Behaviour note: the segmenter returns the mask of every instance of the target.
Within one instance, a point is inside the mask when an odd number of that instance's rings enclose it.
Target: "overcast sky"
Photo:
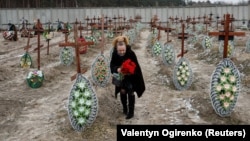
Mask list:
[[[246,0],[210,0],[211,2],[222,1],[230,3],[236,3],[244,1],[248,1]],[[191,0],[194,1],[208,1],[206,0]]]

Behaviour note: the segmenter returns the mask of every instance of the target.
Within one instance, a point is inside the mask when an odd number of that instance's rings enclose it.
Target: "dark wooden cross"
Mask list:
[[[89,20],[90,20],[88,16],[86,16],[88,17],[84,19],[88,22],[86,22],[86,27],[87,33],[86,33],[88,36],[88,30]]]
[[[77,25],[75,22],[74,27],[74,42],[71,42],[59,43],[59,47],[66,47],[66,46],[75,48],[75,52],[77,69],[77,73],[71,77],[71,81],[74,81],[72,80],[76,79],[77,74],[81,73],[85,73],[87,70],[85,69],[81,70],[80,63],[80,58],[79,47],[81,46],[92,45],[95,43],[93,42],[78,42],[77,29]]]
[[[128,21],[130,24],[130,29],[133,28],[134,19],[131,17],[130,18]]]
[[[47,55],[49,55],[49,41],[52,39],[47,39]],[[50,27],[51,23],[50,21],[46,24],[48,24],[48,28],[47,31],[49,35],[51,31]]]
[[[160,21],[158,27],[157,25],[158,33],[157,40],[159,41],[161,37],[160,33],[162,32],[160,31],[164,29],[161,27],[161,23]]]
[[[28,37],[27,46],[23,48],[25,49],[23,50],[27,51],[25,52],[28,53],[29,48],[31,48],[31,45],[29,45],[30,43],[30,38],[31,34],[30,36],[30,31],[28,31]]]
[[[210,16],[208,19],[209,21],[209,25],[210,27],[212,22],[213,18],[212,20],[213,13],[212,12],[208,15]]]
[[[193,17],[193,21],[192,19],[191,23],[193,26],[193,30],[195,33],[196,30],[195,25],[198,23],[195,21],[195,17]]]
[[[37,19],[37,24],[36,22],[35,27],[37,28],[32,30],[37,32],[37,48],[33,50],[37,50],[37,69],[40,70],[40,47],[41,49],[40,42],[40,36],[41,32],[45,32],[44,31],[42,27],[42,23],[41,25],[40,19]]]
[[[206,15],[204,15],[203,18],[204,19],[203,24],[207,25],[206,26],[206,31],[205,31],[207,34],[207,29],[209,24],[210,26],[210,21],[208,20]]]
[[[174,18],[170,16],[169,19],[171,22],[172,25],[174,21]]]
[[[198,16],[197,19],[198,19],[198,23],[200,23],[200,19],[203,17]]]
[[[114,15],[113,19],[115,26],[115,36],[117,36],[117,24],[116,19],[117,21],[117,17]]]
[[[186,24],[182,23],[182,33],[179,33],[178,35],[178,39],[181,39],[182,41],[181,49],[181,53],[176,56],[179,57],[183,57],[184,55],[185,54],[189,51],[185,50],[184,49],[184,40],[188,38],[188,34],[186,33],[185,32],[185,25]]]
[[[162,28],[161,23],[160,21],[159,26],[157,26],[158,31],[159,29],[158,35],[158,41],[160,38],[160,33],[159,33],[161,30],[165,30],[163,31],[167,32],[167,42],[171,42],[171,40],[169,40],[169,32],[173,31],[171,30],[176,30],[174,29],[169,27],[169,23],[167,20],[167,27],[163,27]]]
[[[216,16],[217,22],[216,21],[217,26],[217,30],[218,30],[219,20],[220,17],[218,15]]]
[[[176,15],[176,18],[174,18],[175,22],[172,23],[178,24],[180,22],[178,21],[179,19]]]
[[[112,19],[110,17],[109,20],[108,20],[110,28],[109,29],[111,32],[112,28]]]
[[[188,15],[186,21],[187,25],[188,27],[191,21],[191,19]]]
[[[40,19],[37,19],[37,23],[33,26],[35,26],[35,29],[28,29],[29,32],[33,31],[37,32],[37,42],[38,46],[36,48],[35,47],[33,51],[38,51],[38,60],[37,58],[38,62],[38,67],[40,70],[40,48],[45,46],[43,45],[41,45],[40,42],[40,37],[42,32],[44,32],[44,30],[42,26],[42,22],[41,24]],[[39,48],[39,52],[38,50]]]
[[[125,30],[126,28],[126,17],[124,15],[123,20],[123,26]]]
[[[228,46],[228,40],[233,40],[233,37],[236,36],[245,36],[245,32],[234,32],[229,30],[230,23],[232,22],[232,17],[231,19],[230,14],[226,14],[225,16],[224,14],[225,19],[224,26],[224,31],[220,32],[209,32],[209,34],[207,35],[212,36],[219,36],[219,40],[224,40],[224,47],[223,58],[227,58]]]

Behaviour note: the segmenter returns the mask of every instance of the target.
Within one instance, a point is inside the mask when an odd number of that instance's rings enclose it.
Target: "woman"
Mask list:
[[[123,107],[123,112],[126,116],[126,119],[131,119],[134,115],[135,96],[134,93],[135,91],[137,94],[138,98],[141,97],[145,90],[145,86],[143,77],[140,66],[138,62],[137,57],[133,50],[132,50],[130,45],[128,45],[128,41],[127,37],[123,36],[119,36],[114,39],[113,44],[114,49],[112,55],[110,65],[111,72],[112,74],[117,73],[122,73],[122,69],[121,67],[123,62],[129,59],[134,63],[136,67],[135,66],[134,74],[128,74],[130,75],[125,74],[123,77],[121,85],[115,87],[115,97],[117,97],[117,94],[120,93],[121,102]],[[127,105],[127,98],[128,100],[128,108]]]

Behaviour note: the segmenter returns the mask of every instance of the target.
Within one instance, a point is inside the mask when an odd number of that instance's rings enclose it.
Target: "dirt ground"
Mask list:
[[[215,113],[210,100],[210,82],[212,74],[222,57],[218,50],[218,41],[214,40],[213,47],[210,52],[204,51],[200,44],[201,40],[193,46],[186,45],[188,52],[184,57],[189,60],[194,75],[192,84],[189,89],[182,91],[178,91],[174,86],[172,78],[172,73],[173,67],[168,67],[163,64],[161,59],[153,57],[147,47],[147,39],[150,33],[150,29],[143,29],[138,37],[132,47],[136,53],[141,66],[146,86],[146,90],[141,98],[136,97],[135,112],[135,117],[127,121],[122,113],[122,108],[119,97],[115,100],[114,93],[114,86],[110,83],[105,88],[93,86],[96,92],[99,101],[97,117],[91,127],[81,132],[74,131],[70,123],[67,111],[67,104],[70,90],[74,82],[69,79],[76,71],[76,62],[69,66],[64,66],[60,64],[59,55],[60,48],[57,44],[65,39],[63,33],[54,33],[55,37],[51,41],[50,54],[46,56],[46,43],[43,36],[41,42],[45,47],[41,48],[41,69],[44,73],[45,77],[42,87],[35,89],[30,88],[27,84],[25,79],[29,71],[37,68],[36,57],[37,59],[37,52],[32,50],[37,46],[36,38],[31,38],[31,46],[30,53],[35,64],[34,68],[24,69],[19,66],[20,56],[26,52],[22,49],[27,45],[27,38],[19,38],[17,42],[5,41],[1,36],[0,41],[0,140],[6,141],[26,141],[30,140],[49,141],[104,141],[116,141],[116,124],[162,124],[166,125],[183,124],[250,124],[250,67],[250,54],[246,53],[245,48],[245,44],[250,35],[248,30],[245,37],[236,37],[236,52],[233,59],[241,74],[241,91],[237,102],[233,112],[229,117],[221,117]],[[91,65],[96,56],[101,52],[101,48],[95,46],[88,48],[87,54],[81,54],[81,67],[88,70],[83,75],[91,81]],[[176,51],[180,53],[181,44],[180,40],[170,35]],[[111,41],[106,41],[104,48],[104,55],[110,58]],[[162,32],[161,42],[166,42],[166,34]]]

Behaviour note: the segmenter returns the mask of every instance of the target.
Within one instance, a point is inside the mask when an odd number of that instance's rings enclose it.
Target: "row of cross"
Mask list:
[[[80,36],[81,36],[83,28],[80,21],[79,23],[76,18],[73,29],[74,33],[74,42],[68,42],[67,36],[69,31],[65,29],[61,31],[61,32],[65,34],[65,41],[64,43],[60,43],[59,46],[62,47],[70,46],[75,48],[76,59],[77,65],[77,73],[81,73],[87,71],[85,70],[81,70],[80,64],[79,49],[77,49],[81,46],[92,45],[95,43],[91,42],[78,42],[77,37],[78,39],[78,35],[77,31],[80,30]],[[224,28],[224,30],[219,32],[209,32],[208,35],[211,36],[219,36],[220,40],[224,40],[224,51],[223,58],[227,58],[227,53],[228,41],[230,38],[230,36],[243,36],[246,34],[243,32],[233,32],[230,28],[234,19],[230,14],[226,14],[224,15],[225,19],[223,22]],[[41,25],[39,18],[35,26],[36,28],[29,31],[36,31],[37,33],[37,39],[38,47],[36,48],[37,52],[38,71],[40,68],[40,36],[41,32],[44,32],[44,29],[42,29],[42,23]],[[185,53],[187,53],[188,52],[184,50],[184,40],[188,38],[189,34],[185,33],[185,26],[186,26],[184,22],[181,23],[182,27],[182,32],[178,34],[178,39],[181,39],[182,41],[181,53],[177,56],[179,57],[183,57]],[[103,15],[100,22],[102,24],[95,25],[95,27],[103,29],[102,30],[102,43],[104,43],[103,31],[105,27],[109,27],[106,25],[104,25],[104,21],[105,17]],[[167,27],[162,27],[160,24],[157,26],[158,30],[164,30],[168,33],[175,29]],[[28,43],[26,48],[26,52],[30,47],[29,44],[29,40],[28,38]],[[71,81],[75,79],[76,75],[75,75],[71,77]],[[170,42],[169,38],[167,33],[167,41]],[[160,32],[158,32],[158,40],[160,37]],[[80,26],[76,25],[80,24]]]
[[[234,15],[226,14],[224,16],[224,20],[223,20],[220,22],[224,27],[223,31],[217,32],[209,32],[208,35],[211,36],[218,36],[219,38],[219,40],[224,40],[224,47],[223,58],[227,58],[228,42],[229,40],[233,39],[234,36],[245,36],[245,32],[233,32],[233,30],[232,25],[235,20],[233,16]],[[187,50],[184,50],[184,40],[188,38],[189,36],[193,36],[192,35],[188,35],[188,33],[185,33],[185,29],[186,25],[185,26],[184,20],[180,19],[179,23],[181,23],[182,32],[180,33],[178,33],[178,39],[181,39],[181,53],[176,56],[179,57],[183,57],[186,52],[187,54]],[[151,21],[151,27],[155,28],[155,27],[159,30],[158,35],[158,41],[160,38],[160,32],[161,30],[165,30],[166,33],[167,31],[167,42],[171,42],[169,39],[169,32],[176,29],[174,29],[169,27],[169,22],[167,22],[167,27],[165,27],[161,26],[161,21],[157,27],[156,22],[156,21],[160,20],[156,17],[158,16],[154,16]],[[204,20],[203,23],[207,25],[210,25],[212,21],[211,15],[210,18],[208,18],[204,16]],[[174,23],[177,23],[178,18],[174,18],[176,19],[170,17],[170,18],[173,22],[173,20],[177,21]],[[195,21],[191,21],[192,24],[196,24],[196,22]],[[187,22],[190,20],[186,21]],[[207,19],[209,20],[206,20]],[[218,25],[217,26],[218,28]]]
[[[81,22],[78,22],[77,19],[76,20],[74,23],[73,29],[74,35],[74,42],[69,42],[68,39],[68,34],[69,32],[66,28],[59,32],[61,32],[65,34],[65,42],[63,43],[59,43],[59,47],[71,47],[75,48],[75,52],[77,68],[77,73],[82,73],[86,72],[86,69],[82,70],[81,69],[80,62],[79,47],[88,45],[92,45],[95,43],[93,42],[78,42],[78,32],[80,29],[80,36],[83,29],[82,25],[81,27]],[[36,33],[37,31],[37,48],[34,49],[37,50],[37,69],[40,70],[40,48],[42,47],[40,44],[40,37],[42,32],[44,32],[44,30],[42,27],[42,25],[39,19],[38,19],[35,25],[35,29],[29,30],[29,32],[35,31]],[[101,28],[102,32],[101,49],[101,53],[103,53],[104,35],[104,18],[102,15],[101,24],[96,27]],[[27,53],[28,51],[31,46],[29,45],[30,39],[30,37],[28,37],[28,39],[27,46],[23,49],[25,49]],[[76,78],[77,74],[76,74],[71,77],[71,81],[72,81]],[[80,26],[77,25],[80,24]],[[49,49],[49,46],[48,47]]]

